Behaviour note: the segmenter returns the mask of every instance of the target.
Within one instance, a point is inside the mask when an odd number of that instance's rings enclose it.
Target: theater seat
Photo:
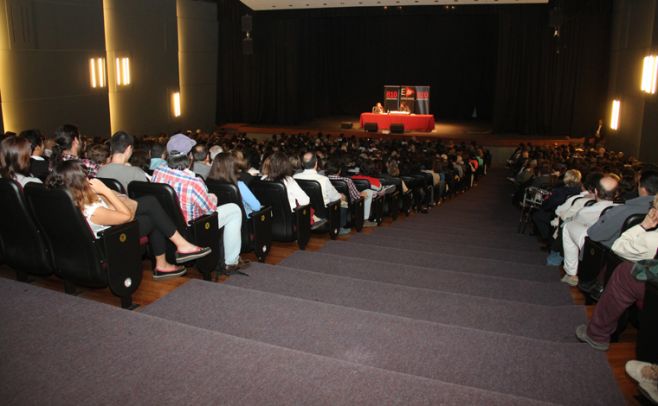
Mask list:
[[[347,226],[355,228],[357,232],[361,232],[363,227],[364,217],[364,198],[361,196],[358,201],[352,202],[350,198],[348,205],[348,214],[349,214]],[[349,188],[347,182],[343,180],[337,179],[331,179],[331,183],[336,189],[339,192],[346,196],[349,196]]]
[[[341,227],[340,200],[332,201],[325,207],[321,185],[316,180],[310,180],[296,179],[296,181],[302,189],[309,197],[316,216],[328,220],[321,227],[313,229],[313,231],[320,232],[329,232],[330,238],[335,240]]]
[[[125,308],[133,308],[132,295],[140,285],[142,278],[141,249],[139,243],[138,223],[134,221],[105,229],[97,240],[81,212],[75,205],[69,193],[61,189],[49,190],[41,184],[31,183],[25,187],[25,195],[36,220],[42,228],[52,250],[54,261],[54,272],[65,281],[65,289],[67,293],[75,293],[75,285],[96,288],[109,287],[113,294],[121,298],[121,306]]]
[[[123,186],[118,180],[111,178],[107,178],[97,177],[96,179],[100,180],[101,181],[109,188],[119,193],[126,194],[126,192]]]
[[[47,276],[53,274],[53,262],[51,249],[41,230],[34,220],[20,185],[11,179],[0,178],[0,231],[0,246],[2,250],[3,262],[15,270],[17,274],[17,279],[23,281],[27,280],[27,274],[42,276]]]
[[[180,207],[178,198],[173,188],[167,184],[136,181],[132,181],[128,186],[128,195],[132,198],[138,198],[144,196],[154,196],[175,225],[179,233],[191,242],[199,246],[212,248],[212,253],[200,259],[194,261],[194,265],[203,276],[203,280],[211,280],[213,271],[219,271],[223,266],[223,252],[222,231],[218,229],[217,212],[205,215],[186,223]],[[167,242],[166,257],[168,262],[175,263],[175,245],[168,240]]]
[[[272,238],[276,241],[289,242],[296,241],[300,249],[304,250],[310,238],[310,205],[304,205],[296,208],[291,212],[285,185],[281,182],[265,181],[261,181],[252,183],[251,188],[254,194],[262,204],[272,207],[273,216],[272,227]]]
[[[637,355],[637,359],[643,361],[657,364],[658,362],[658,334],[658,281],[653,280],[646,283],[644,302],[643,308],[639,315],[639,326],[636,349]]]
[[[247,217],[239,190],[237,186],[231,183],[208,179],[206,184],[210,192],[215,194],[218,198],[219,204],[234,203],[239,206],[243,214],[242,233],[242,252],[246,252],[253,251],[260,262],[264,262],[268,255],[271,247],[272,237],[272,208],[268,206],[263,207],[260,211],[253,212]]]
[[[370,218],[368,220],[376,222],[379,225],[381,225],[383,219],[384,197],[379,195],[380,194],[375,194],[372,199],[371,208]],[[371,189],[371,185],[369,181],[365,179],[352,179],[356,187],[360,191]]]

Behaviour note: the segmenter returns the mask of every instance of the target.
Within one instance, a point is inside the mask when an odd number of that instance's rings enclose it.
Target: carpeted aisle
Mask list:
[[[625,403],[604,355],[575,340],[574,328],[586,320],[584,307],[573,305],[568,287],[560,283],[557,270],[543,265],[544,255],[530,238],[516,233],[517,211],[510,205],[509,188],[501,172],[483,178],[479,186],[427,213],[404,218],[366,234],[353,234],[345,241],[328,241],[319,252],[298,251],[277,265],[252,264],[249,277],[234,276],[222,285],[193,279],[139,312],[131,312],[0,278],[0,396],[4,404],[183,404],[424,405],[533,405],[537,404],[612,405]]]
[[[346,241],[330,241],[318,252],[297,252],[276,266],[255,263],[250,270],[251,277],[233,277],[224,285],[191,281],[143,311],[147,314],[257,342],[443,383],[550,403],[600,405],[623,404],[623,400],[604,355],[576,341],[574,327],[586,320],[584,308],[572,304],[568,287],[560,283],[557,270],[543,265],[544,255],[529,237],[515,233],[518,213],[509,202],[509,187],[501,173],[484,178],[478,187],[434,209],[427,215],[418,214],[377,229],[370,234],[353,235]]]

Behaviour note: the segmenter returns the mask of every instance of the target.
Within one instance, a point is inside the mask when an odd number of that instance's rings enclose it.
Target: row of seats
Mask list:
[[[109,288],[112,293],[120,298],[122,307],[133,308],[132,296],[142,281],[142,258],[154,258],[149,254],[147,238],[140,238],[136,221],[105,229],[97,239],[67,191],[47,189],[43,184],[31,183],[23,189],[13,180],[0,179],[0,209],[4,214],[0,220],[0,261],[15,269],[19,280],[29,280],[28,275],[43,276],[54,274],[63,279],[66,293],[74,294],[77,286],[93,288]],[[316,181],[296,180],[311,199],[311,204],[290,211],[285,185],[279,182],[257,181],[250,186],[264,207],[248,217],[244,215],[242,234],[242,252],[253,251],[259,261],[264,261],[270,251],[272,241],[297,242],[300,249],[304,249],[310,239],[311,232],[328,233],[332,239],[336,238],[341,225],[340,201],[336,201],[324,206],[320,184]],[[205,215],[186,224],[175,192],[169,185],[149,182],[130,182],[127,192],[115,179],[98,178],[111,188],[132,198],[149,195],[155,197],[183,236],[196,245],[213,247],[213,253],[193,263],[205,280],[211,280],[214,272],[223,268],[223,232],[218,227],[216,213]],[[396,219],[401,211],[407,215],[414,209],[433,203],[442,196],[434,187],[431,174],[420,174],[415,176],[382,179],[383,184],[395,184],[400,190],[373,198],[370,220],[380,224],[385,216]],[[210,180],[206,180],[207,187],[222,202],[237,204],[245,214],[239,190],[236,185]],[[364,199],[348,204],[348,226],[361,231],[364,221]],[[348,196],[348,186],[344,181],[331,180],[338,191]],[[316,215],[327,220],[315,229],[311,224],[311,207]],[[167,261],[175,263],[175,247],[168,242]],[[368,180],[354,180],[359,191],[371,188]],[[410,189],[405,193],[400,193],[403,179]]]

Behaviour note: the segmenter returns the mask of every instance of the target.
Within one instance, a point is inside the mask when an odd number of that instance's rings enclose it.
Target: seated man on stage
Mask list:
[[[411,112],[409,107],[405,102],[401,102],[399,107],[399,111],[402,112],[410,113]]]
[[[383,106],[382,106],[381,102],[377,102],[375,106],[373,106],[372,111],[372,113],[379,114],[384,114],[386,113]]]

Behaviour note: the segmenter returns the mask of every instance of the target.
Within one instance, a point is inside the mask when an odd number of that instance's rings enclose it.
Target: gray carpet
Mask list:
[[[550,280],[541,282],[446,270],[419,267],[359,258],[347,257],[324,253],[302,251],[298,251],[281,262],[282,266],[346,277],[384,282],[398,285],[458,293],[469,295],[544,305],[568,305],[573,303],[568,287],[554,278]]]
[[[611,376],[605,355],[581,344],[558,343],[416,320],[229,286],[213,284],[193,280],[143,310],[148,314],[211,330],[309,353],[416,376],[549,402],[575,405],[620,403],[619,390],[611,383]]]
[[[479,258],[501,260],[506,261],[513,257],[515,262],[539,265],[545,264],[545,259],[538,255],[534,250],[530,251],[518,250],[518,248],[495,248],[482,246],[471,241],[466,243],[462,242],[442,241],[443,242],[431,241],[426,241],[418,238],[414,239],[387,236],[385,230],[377,230],[380,231],[371,235],[359,234],[353,236],[349,241],[361,244],[372,245],[380,247],[387,247],[434,253],[441,253],[465,256],[471,258]]]
[[[235,286],[320,302],[421,320],[552,341],[577,342],[570,327],[586,322],[586,316],[582,306],[567,305],[555,307],[493,299],[439,291],[350,278],[260,264],[255,264],[250,270],[251,278],[231,278],[228,284]]]
[[[3,405],[168,405],[394,405],[536,405],[547,404],[531,399],[447,383],[269,345],[113,307],[0,278],[0,397]],[[198,308],[200,314],[217,314],[219,309]]]
[[[398,264],[457,271],[467,273],[472,273],[534,281],[554,281],[560,277],[557,268],[540,265],[525,264],[514,262],[514,258],[510,256],[509,261],[470,257],[465,255],[456,255],[441,253],[422,252],[389,247],[384,247],[362,244],[348,241],[327,241],[321,252],[343,256],[370,259]]]

